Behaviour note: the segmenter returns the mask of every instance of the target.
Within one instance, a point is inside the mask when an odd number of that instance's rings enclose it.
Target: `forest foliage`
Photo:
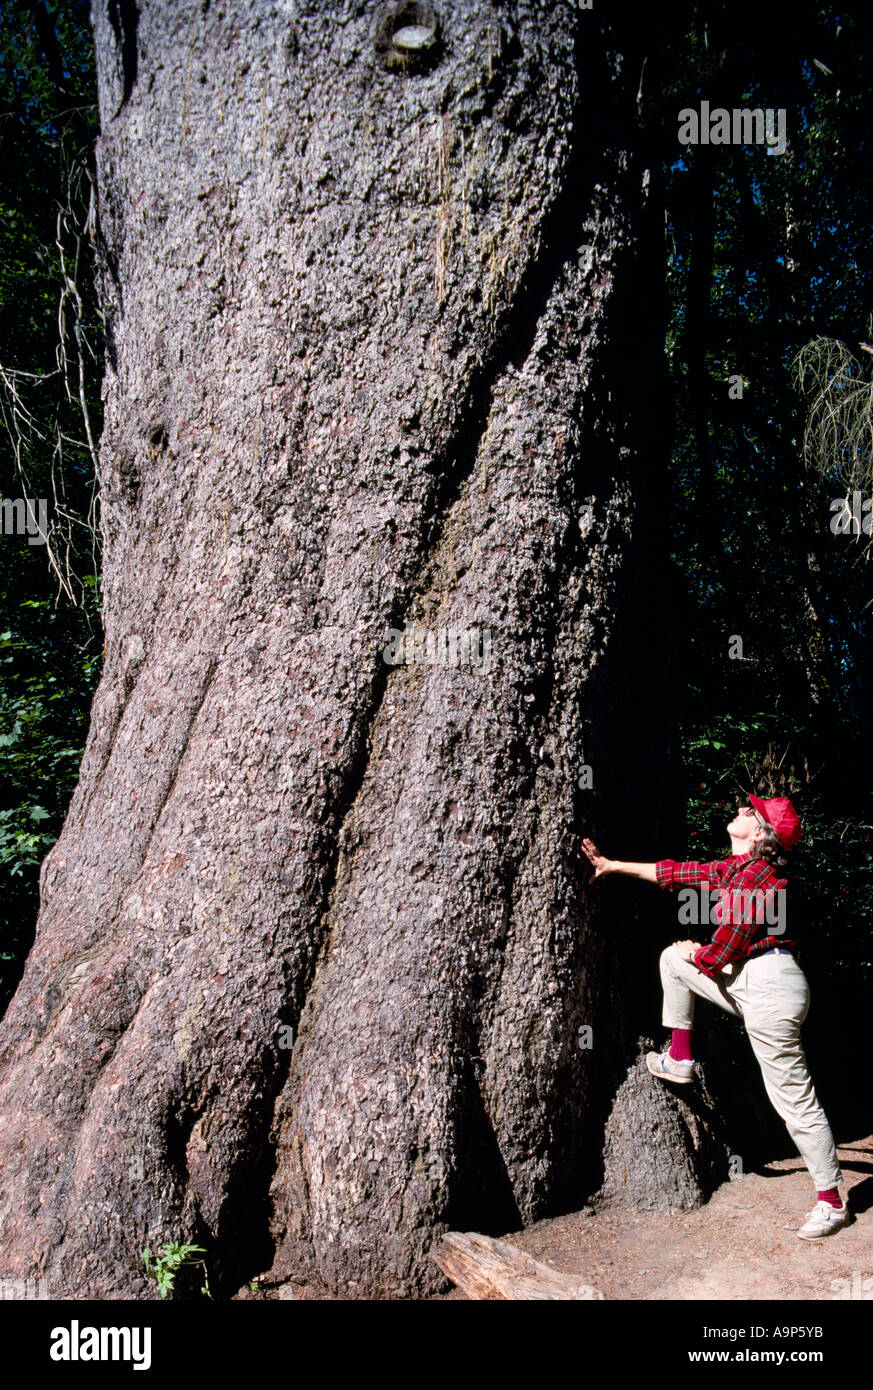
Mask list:
[[[94,284],[92,179],[94,143],[98,127],[92,38],[87,0],[53,6],[4,0],[0,8],[0,474],[3,499],[45,499],[49,530],[46,543],[34,544],[5,524],[0,546],[0,1005],[4,1006],[34,935],[40,861],[58,836],[76,780],[101,653],[94,444],[99,437],[102,347]]]

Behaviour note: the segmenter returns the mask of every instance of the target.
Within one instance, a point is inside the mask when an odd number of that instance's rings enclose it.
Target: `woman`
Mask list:
[[[761,1069],[768,1097],[786,1125],[816,1185],[818,1202],[796,1234],[807,1240],[832,1234],[848,1222],[848,1208],[837,1190],[842,1179],[830,1126],[814,1091],[799,1033],[809,1008],[809,985],[795,958],[797,942],[785,935],[784,906],[787,881],[776,872],[786,865],[785,854],[802,836],[799,817],[788,799],[751,797],[728,825],[732,853],[727,859],[705,863],[664,860],[653,863],[630,863],[605,859],[590,839],[582,840],[582,849],[596,870],[590,882],[612,873],[628,874],[670,889],[699,887],[716,891],[718,901],[712,917],[718,924],[709,944],[678,940],[661,954],[661,975],[664,993],[662,1021],[672,1034],[670,1045],[662,1054],[649,1053],[646,1060],[652,1075],[685,1085],[694,1080],[691,1044],[695,995],[701,995],[742,1019]]]

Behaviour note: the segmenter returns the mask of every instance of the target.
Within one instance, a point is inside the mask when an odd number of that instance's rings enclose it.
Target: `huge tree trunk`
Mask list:
[[[568,4],[452,0],[439,7],[345,3],[142,3],[95,7],[102,129],[98,152],[107,341],[106,422],[101,451],[107,653],[80,780],[61,839],[45,863],[36,943],[3,1027],[0,1268],[47,1277],[54,1295],[120,1297],[149,1293],[136,1252],[174,1238],[201,1238],[222,1291],[269,1265],[303,1268],[345,1294],[406,1295],[440,1285],[430,1248],[446,1228],[500,1232],[585,1198],[601,1181],[604,1121],[635,1050],[641,972],[622,985],[634,890],[612,923],[592,907],[577,846],[580,829],[611,833],[614,853],[653,853],[652,805],[668,740],[658,721],[657,585],[647,546],[658,461],[639,452],[651,429],[653,329],[642,235],[652,183],[633,147],[638,71],[593,14]],[[491,666],[386,663],[386,630],[407,624],[490,632]],[[408,23],[439,27],[429,49],[401,52],[390,34]],[[578,788],[583,763],[593,768],[594,792]]]

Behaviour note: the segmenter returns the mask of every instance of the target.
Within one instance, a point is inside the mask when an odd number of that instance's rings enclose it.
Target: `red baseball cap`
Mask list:
[[[750,794],[748,799],[751,805],[773,828],[781,844],[786,848],[790,848],[800,840],[802,832],[800,819],[789,799],[782,797],[765,800]]]

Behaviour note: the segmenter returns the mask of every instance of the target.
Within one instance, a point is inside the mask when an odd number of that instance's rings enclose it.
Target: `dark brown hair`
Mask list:
[[[764,832],[761,838],[754,843],[753,850],[754,855],[764,860],[775,870],[784,870],[788,864],[787,851],[780,841],[774,828],[762,817],[758,817],[758,822]]]

